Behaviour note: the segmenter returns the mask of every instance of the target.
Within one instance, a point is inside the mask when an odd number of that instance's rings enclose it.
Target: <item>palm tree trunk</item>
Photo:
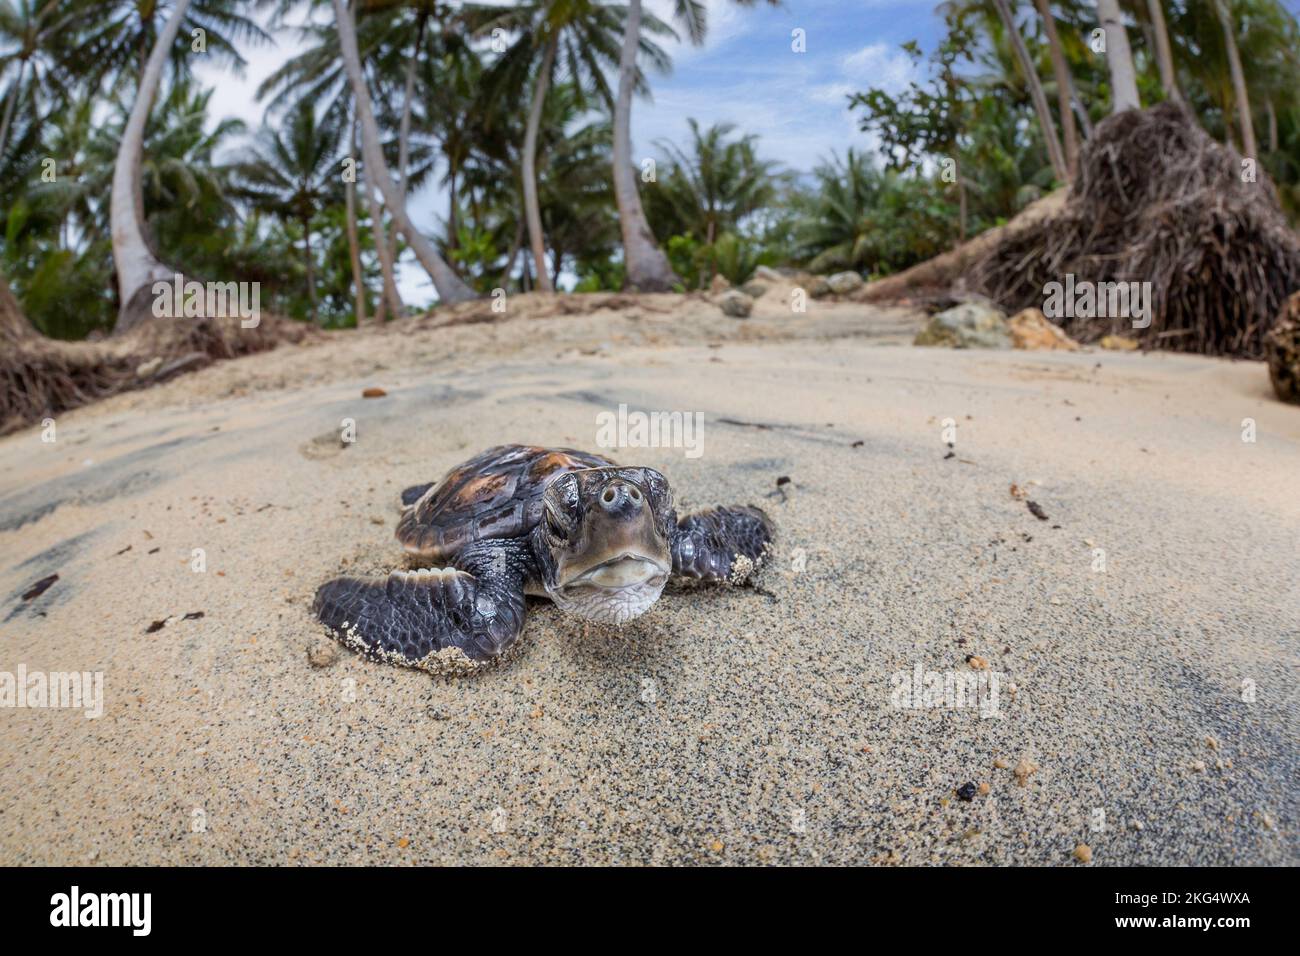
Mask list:
[[[1060,118],[1066,163],[1071,181],[1077,172],[1078,162],[1078,137],[1071,105],[1071,80],[1068,63],[1065,58],[1050,6],[1050,0],[1034,0],[1043,23],[1057,88],[1058,111]]]
[[[190,5],[190,0],[177,0],[170,17],[159,34],[142,73],[135,101],[120,142],[115,162],[110,206],[112,247],[118,279],[120,303],[114,333],[121,333],[144,320],[151,312],[140,293],[148,293],[155,281],[171,277],[151,249],[145,235],[141,173],[143,139],[152,104],[160,84],[163,68]]]
[[[1229,10],[1227,0],[1215,0],[1215,7],[1224,32],[1225,42],[1238,114],[1238,122],[1240,127],[1243,155],[1249,158],[1256,158],[1258,154],[1252,116],[1244,73],[1235,37],[1235,22]]]
[[[304,233],[304,256],[310,312],[310,319],[313,324],[319,325],[319,319],[315,277],[315,266],[311,240],[310,220],[304,217],[301,222]]]
[[[631,153],[630,118],[636,71],[636,57],[639,45],[642,0],[629,0],[623,45],[621,50],[618,91],[614,113],[613,180],[624,249],[625,271],[625,286],[640,291],[666,291],[679,281],[651,232],[640,200]]]
[[[391,310],[394,318],[400,318],[404,311],[404,305],[395,281],[394,247],[389,245],[384,224],[383,208],[375,196],[376,189],[371,169],[368,164],[363,167],[365,190],[372,223],[372,235],[380,265],[383,287],[383,293],[376,309],[376,324],[382,324],[386,317],[386,309]]]
[[[516,222],[516,228],[502,277],[501,284],[503,288],[507,286],[524,239],[524,224],[522,218]]]
[[[1105,32],[1107,62],[1111,81],[1112,113],[1117,113],[1127,109],[1139,109],[1141,105],[1137,87],[1134,63],[1118,0],[1097,0],[1099,20]]]
[[[346,230],[354,290],[354,309],[357,328],[363,327],[367,321],[367,296],[359,245],[356,206],[356,184],[354,175],[352,180],[345,182]],[[351,118],[348,127],[348,164],[354,172],[356,165],[356,128],[355,119]]]
[[[1068,183],[1070,176],[1063,155],[1059,138],[1053,124],[1045,94],[1035,66],[1013,17],[1008,0],[993,0],[1006,29],[1025,76],[1026,81],[1042,132],[1048,155],[1056,179]]]
[[[1070,97],[1082,132],[1083,140],[1086,141],[1092,137],[1093,128],[1089,113],[1082,100],[1071,73],[1069,82],[1070,90]]]
[[[457,165],[448,157],[448,187],[447,248],[452,249],[458,248],[458,207],[457,184],[458,170]],[[474,224],[477,228],[478,221],[476,216]]]
[[[20,64],[18,75],[7,99],[4,111],[3,119],[0,123],[0,156],[2,156],[7,145],[8,136],[17,102],[21,94],[22,85],[27,65],[27,59],[19,60]]]
[[[398,160],[399,194],[404,204],[407,195],[408,181],[409,145],[411,122],[411,108],[414,97],[415,75],[426,25],[427,14],[423,8],[418,15],[416,36],[406,71],[403,107],[399,128],[399,156]]]
[[[5,277],[0,274],[0,343],[9,348],[16,346],[21,342],[36,339],[40,335],[27,318],[16,298],[14,297]]]
[[[535,160],[540,121],[558,41],[558,37],[553,31],[545,49],[541,66],[538,74],[527,124],[523,148],[522,167],[524,202],[530,245],[538,281],[538,291],[551,293],[553,289],[546,262],[545,245],[538,199]]]
[[[397,226],[430,276],[441,300],[447,304],[475,299],[477,295],[451,268],[441,257],[433,246],[413,225],[390,175],[380,144],[380,138],[361,64],[352,17],[343,0],[333,0],[343,60],[351,84],[362,129],[363,156]]]
[[[1156,56],[1161,80],[1162,89],[1166,99],[1180,101],[1182,97],[1178,85],[1172,55],[1172,48],[1165,18],[1163,13],[1162,0],[1146,0],[1155,37]]]

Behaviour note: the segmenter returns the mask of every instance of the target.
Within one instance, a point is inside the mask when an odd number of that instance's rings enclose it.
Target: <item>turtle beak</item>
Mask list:
[[[654,513],[644,492],[635,483],[619,477],[613,477],[600,488],[585,510],[579,548],[560,557],[556,582],[561,587],[580,585],[610,589],[620,589],[650,584],[660,587],[672,568],[667,540],[657,527]]]

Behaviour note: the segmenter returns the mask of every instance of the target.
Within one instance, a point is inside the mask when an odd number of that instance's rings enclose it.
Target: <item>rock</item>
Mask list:
[[[847,295],[861,288],[865,284],[862,276],[852,271],[846,271],[831,275],[826,281],[831,292],[837,295]]]
[[[735,290],[729,290],[721,295],[718,303],[725,315],[740,319],[747,318],[751,313],[753,305],[753,299],[741,291]]]
[[[826,280],[826,276],[809,276],[799,285],[809,294],[811,298],[818,299],[825,299],[831,292],[831,285]]]
[[[1264,337],[1265,353],[1271,382],[1276,395],[1282,401],[1300,405],[1300,292],[1292,295],[1284,302],[1274,326]]]
[[[387,394],[386,390],[380,387],[368,387],[362,390],[362,397],[368,399],[385,397]]]
[[[716,295],[724,292],[731,288],[729,281],[723,276],[719,274],[715,274],[712,279],[710,285],[710,292]]]
[[[1139,346],[1138,340],[1129,337],[1114,335],[1105,335],[1099,342],[1100,347],[1107,350],[1126,351],[1136,350]]]
[[[1014,348],[1030,350],[1078,350],[1079,344],[1068,336],[1061,328],[1047,319],[1040,309],[1028,308],[1016,314],[1008,323],[1008,330],[1011,335]]]
[[[958,348],[1012,348],[1012,340],[1007,329],[1006,317],[1000,310],[974,301],[966,302],[933,316],[914,340],[914,344],[920,346],[940,346]]]
[[[164,363],[162,357],[154,357],[144,362],[137,366],[136,373],[137,377],[141,379],[146,379],[154,375]]]
[[[772,283],[786,281],[787,277],[775,269],[764,265],[760,265],[754,270],[752,279]]]
[[[756,299],[762,296],[767,290],[767,286],[753,280],[751,280],[741,286],[741,291],[752,298]]]
[[[321,638],[312,642],[308,648],[308,659],[311,666],[315,668],[322,668],[329,667],[337,661],[339,655],[336,643],[331,640]]]

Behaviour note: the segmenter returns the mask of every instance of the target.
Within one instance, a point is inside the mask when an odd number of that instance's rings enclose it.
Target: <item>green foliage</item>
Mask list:
[[[880,275],[909,267],[1009,218],[1055,186],[1025,77],[1003,22],[989,0],[948,0],[939,6],[944,31],[932,49],[903,45],[924,76],[903,90],[882,87],[856,92],[844,104],[874,143],[822,158],[811,171],[795,175],[765,158],[760,140],[731,124],[689,125],[677,143],[661,142],[658,182],[641,184],[646,214],[686,289],[707,287],[716,274],[739,285],[761,264]],[[620,289],[624,279],[611,178],[610,80],[620,52],[625,7],[591,0],[554,0],[451,6],[431,0],[358,0],[358,37],[388,164],[398,174],[405,155],[407,194],[435,186],[447,196],[435,243],[476,290],[523,287],[534,269],[522,225],[521,151],[530,98],[545,45],[556,42],[555,74],[543,108],[536,162],[538,192],[551,275],[575,277],[578,291]],[[334,327],[355,325],[355,290],[341,167],[355,133],[350,88],[341,67],[336,29],[325,17],[301,21],[291,0],[273,2],[272,30],[301,23],[301,48],[261,85],[268,112],[251,143],[239,123],[212,115],[212,93],[192,80],[187,36],[202,27],[212,62],[238,71],[244,63],[236,46],[269,39],[238,0],[194,0],[146,130],[141,173],[147,230],[163,261],[193,275],[261,282],[264,309]],[[78,338],[110,328],[117,309],[108,202],[116,153],[144,57],[172,7],[169,2],[0,0],[0,266],[36,327],[55,337]],[[1300,217],[1300,28],[1278,0],[1225,0],[1246,74],[1261,162],[1290,217]],[[1203,126],[1220,141],[1242,141],[1223,28],[1213,0],[1177,0],[1165,6],[1180,91]],[[1086,45],[1097,14],[1091,2],[1057,0],[1051,5],[1082,126],[1109,113],[1107,64]],[[377,228],[401,250],[390,221],[372,224],[362,178],[357,185],[354,224],[366,298],[378,296]],[[1035,5],[1018,3],[1012,9],[1054,114],[1060,107],[1045,35]],[[1164,96],[1150,43],[1146,4],[1126,4],[1143,102]],[[675,33],[646,12],[637,91],[669,63],[658,43]],[[704,37],[705,6],[693,0],[670,4],[672,21],[692,43]],[[483,41],[497,28],[507,31],[504,52]]]

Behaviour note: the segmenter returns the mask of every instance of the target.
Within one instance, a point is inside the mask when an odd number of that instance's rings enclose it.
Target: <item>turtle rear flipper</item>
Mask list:
[[[503,653],[521,633],[525,614],[524,585],[532,557],[519,541],[485,543],[464,556],[463,567],[414,571],[393,571],[386,580],[370,581],[344,577],[332,580],[318,588],[312,610],[347,646],[369,657],[436,672],[443,669],[439,651],[456,647],[473,663],[485,662]]]
[[[411,507],[433,487],[435,483],[431,482],[409,487],[401,492],[401,505],[405,508]]]
[[[763,562],[773,537],[773,524],[762,510],[749,506],[738,506],[711,509],[688,515],[679,521],[671,543],[674,574],[710,581],[742,582]]]

